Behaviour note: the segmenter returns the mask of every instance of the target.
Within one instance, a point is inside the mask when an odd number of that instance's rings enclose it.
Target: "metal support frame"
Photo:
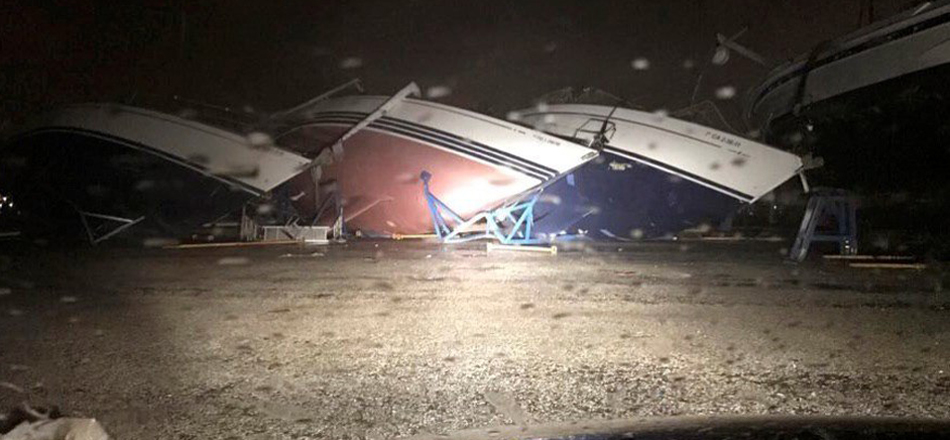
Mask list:
[[[479,212],[469,219],[464,219],[432,193],[429,186],[432,174],[424,170],[420,176],[423,182],[423,190],[432,219],[436,235],[443,243],[460,243],[483,239],[494,239],[503,244],[535,244],[547,242],[532,237],[532,230],[534,223],[534,207],[540,196],[540,191],[492,210]]]
[[[334,212],[335,216],[331,228],[331,232],[334,239],[342,240],[346,232],[345,227],[344,209],[341,195],[339,185],[336,181],[331,181],[324,184],[319,184],[315,185],[318,196],[317,199],[322,200],[317,207],[316,214],[310,222],[310,226],[316,226],[316,223],[328,212]]]
[[[137,224],[146,218],[143,216],[134,219],[130,219],[114,216],[87,212],[77,209],[91,245],[95,245],[110,238],[123,231]],[[87,218],[94,218],[102,220],[110,221],[119,223],[119,225],[104,232],[101,231],[102,225],[95,228],[91,227]]]
[[[342,202],[337,181],[330,181],[330,182],[315,185],[317,194],[316,200],[319,202],[316,207],[316,214],[312,217],[311,226],[316,224],[330,209],[337,211],[338,215],[342,212]]]
[[[343,208],[342,206],[338,206],[338,214],[334,223],[331,227],[331,234],[334,239],[338,241],[345,241],[346,228],[345,227],[345,220]]]
[[[247,205],[245,204],[241,210],[241,216],[239,234],[240,239],[245,242],[254,241],[257,237],[257,228],[258,226],[256,222],[251,216],[247,215]]]
[[[857,243],[856,200],[848,193],[842,189],[816,189],[812,194],[808,202],[799,231],[789,255],[790,259],[800,262],[805,259],[812,243],[817,242],[834,242],[838,244],[840,255],[856,255],[858,251]],[[819,224],[826,219],[834,219],[836,226],[833,231],[818,231]]]
[[[286,110],[275,113],[269,117],[272,119],[279,119],[295,113],[298,113],[307,108],[312,106],[317,103],[327,99],[332,96],[341,91],[354,86],[359,92],[363,92],[362,84],[360,79],[355,78],[322,94],[303,103]]]

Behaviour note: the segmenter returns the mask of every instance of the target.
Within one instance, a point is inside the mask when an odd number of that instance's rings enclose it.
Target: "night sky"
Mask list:
[[[699,70],[708,69],[698,100],[713,99],[716,88],[733,85],[738,93],[735,99],[720,102],[724,114],[735,123],[746,91],[766,74],[768,70],[736,55],[724,66],[708,65],[717,32],[731,35],[746,26],[750,29],[739,41],[777,63],[805,51],[817,43],[857,29],[863,0],[807,0],[519,1],[391,1],[365,2],[277,1],[139,2],[148,6],[126,6],[103,2],[26,1],[4,7],[0,14],[0,51],[5,118],[60,102],[120,100],[133,95],[179,95],[211,103],[270,111],[297,104],[353,77],[361,77],[368,93],[387,94],[414,80],[423,87],[448,86],[453,92],[440,101],[496,115],[530,104],[538,95],[568,86],[595,86],[649,109],[676,109],[688,104]],[[879,19],[914,4],[908,0],[874,1],[874,12]],[[650,62],[647,70],[633,70],[631,61],[642,57]],[[359,58],[360,67],[343,68],[346,58]],[[684,61],[693,60],[694,69],[683,68]]]

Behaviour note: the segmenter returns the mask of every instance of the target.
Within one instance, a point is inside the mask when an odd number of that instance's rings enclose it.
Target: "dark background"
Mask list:
[[[717,31],[731,35],[746,26],[750,29],[738,41],[764,55],[775,64],[808,50],[814,44],[857,29],[867,0],[783,0],[527,1],[372,1],[350,2],[306,1],[181,1],[174,2],[142,1],[136,4],[109,2],[19,1],[3,6],[0,15],[0,82],[5,120],[60,102],[127,99],[132,96],[177,94],[204,102],[269,111],[293,105],[356,76],[363,79],[368,93],[388,94],[414,80],[424,88],[442,84],[453,91],[441,101],[495,115],[526,105],[541,94],[567,86],[595,86],[649,109],[675,109],[688,105],[699,71],[707,69],[698,100],[713,99],[717,86],[736,87],[736,98],[719,103],[724,115],[736,124],[746,90],[767,73],[767,69],[735,55],[725,66],[708,66]],[[872,6],[878,19],[915,4],[907,0],[876,0]],[[363,66],[345,70],[340,63],[348,57],[359,57]],[[633,70],[630,61],[642,57],[650,61],[649,70]],[[685,60],[693,60],[696,68],[683,68]]]

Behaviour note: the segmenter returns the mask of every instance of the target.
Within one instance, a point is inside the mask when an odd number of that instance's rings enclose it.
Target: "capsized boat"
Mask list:
[[[274,133],[278,145],[314,159],[313,172],[301,174],[288,183],[289,195],[302,218],[312,217],[315,222],[331,221],[326,215],[337,211],[324,209],[328,200],[339,199],[348,230],[381,235],[430,233],[434,228],[423,190],[420,175],[424,170],[432,174],[431,190],[458,214],[467,217],[531,190],[554,182],[561,176],[597,156],[597,152],[579,144],[515,124],[454,107],[407,97],[410,87],[393,96],[348,96],[324,99],[311,105],[292,120],[283,122],[283,130]]]
[[[950,1],[925,3],[889,18],[872,24],[855,32],[816,46],[813,50],[773,70],[761,84],[753,90],[746,114],[753,126],[766,128],[771,122],[810,105],[880,83],[944,65],[950,62]]]
[[[750,125],[760,131],[765,142],[797,152],[814,154],[823,158],[825,166],[810,175],[820,185],[846,188],[865,194],[913,193],[930,195],[911,198],[942,200],[950,184],[950,176],[945,169],[950,153],[946,148],[950,127],[944,115],[950,110],[950,43],[950,1],[926,3],[837,39],[821,44],[791,62],[777,68],[752,92],[746,110]]]
[[[798,156],[728,133],[655,113],[600,105],[558,104],[545,105],[514,112],[510,116],[523,124],[600,150],[600,156],[544,190],[541,207],[536,208],[535,231],[547,234],[584,234],[595,238],[622,239],[660,237],[705,224],[713,226],[744,204],[753,203],[803,170],[803,162]]]
[[[164,234],[184,233],[273,190],[296,174],[309,163],[309,159],[275,147],[264,135],[250,136],[198,121],[148,109],[109,103],[92,103],[61,107],[37,118],[9,135],[0,151],[0,189],[15,199],[20,210],[27,214],[29,224],[69,235],[74,232],[97,239],[95,222],[113,222],[103,230],[115,232],[114,226],[136,222]]]

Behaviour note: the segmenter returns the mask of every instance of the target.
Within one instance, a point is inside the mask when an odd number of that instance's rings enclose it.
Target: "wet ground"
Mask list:
[[[159,249],[5,250],[0,285],[0,405],[53,403],[69,414],[98,418],[116,438],[156,439],[253,438],[380,438],[447,433],[479,427],[657,415],[758,414],[907,415],[950,419],[950,301],[944,269],[933,265],[923,270],[869,270],[818,260],[799,265],[782,262],[781,243],[665,243],[564,250],[555,256],[530,253],[486,253],[483,244],[452,248],[407,242],[360,242],[308,249],[295,246],[175,250]]]

